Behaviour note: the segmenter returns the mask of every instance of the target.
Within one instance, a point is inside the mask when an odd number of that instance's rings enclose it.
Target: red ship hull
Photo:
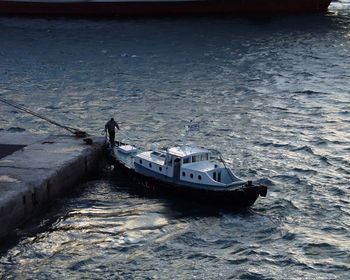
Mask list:
[[[331,0],[229,0],[169,1],[130,1],[96,2],[92,1],[76,2],[43,2],[33,1],[29,2],[21,1],[0,1],[0,14],[48,15],[83,16],[123,16],[146,15],[170,15],[193,14],[253,14],[276,13],[296,13],[325,12],[330,4]]]

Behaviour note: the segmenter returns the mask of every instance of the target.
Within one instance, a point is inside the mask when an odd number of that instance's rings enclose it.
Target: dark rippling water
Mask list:
[[[139,146],[156,141],[161,147],[182,141],[184,120],[192,119],[201,122],[201,131],[193,138],[199,144],[222,151],[226,160],[239,176],[266,184],[269,188],[268,198],[260,199],[250,210],[235,212],[207,209],[194,204],[144,196],[131,191],[130,184],[107,170],[101,179],[84,184],[68,197],[60,200],[43,216],[19,231],[20,239],[7,243],[0,256],[0,278],[5,279],[322,279],[350,279],[350,56],[350,1],[335,2],[327,15],[284,16],[269,18],[184,18],[128,19],[0,18],[0,96],[25,105],[60,122],[86,128],[90,134],[99,134],[106,120],[112,116],[119,120],[122,129],[129,132]],[[1,130],[58,133],[63,131],[1,104]]]

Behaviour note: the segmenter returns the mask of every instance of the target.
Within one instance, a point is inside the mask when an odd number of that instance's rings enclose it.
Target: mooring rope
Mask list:
[[[1,97],[0,96],[0,101],[8,105],[18,109],[32,115],[44,120],[50,123],[60,127],[67,130],[68,131],[78,137],[86,137],[87,135],[88,134],[84,131],[68,126],[60,124],[57,122],[50,119],[31,110],[27,108],[12,101],[9,101]]]

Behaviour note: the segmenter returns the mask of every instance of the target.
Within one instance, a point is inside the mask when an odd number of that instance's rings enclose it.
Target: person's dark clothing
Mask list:
[[[120,129],[117,123],[118,122],[116,122],[112,119],[106,123],[105,128],[106,132],[108,130],[109,137],[111,145],[114,146],[115,134],[115,126],[118,130]]]

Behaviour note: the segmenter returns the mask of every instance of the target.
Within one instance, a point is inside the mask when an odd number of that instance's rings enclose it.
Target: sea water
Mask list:
[[[58,200],[47,212],[16,232],[18,238],[9,239],[2,247],[0,258],[0,278],[5,279],[311,279],[350,279],[350,29],[350,1],[338,1],[331,5],[330,12],[324,15],[285,15],[255,18],[245,17],[117,18],[109,19],[0,17],[0,97],[14,101],[60,123],[84,129],[91,134],[100,135],[106,121],[114,116],[123,131],[116,138],[130,141],[139,146],[147,147],[152,143],[165,147],[189,141],[221,151],[226,162],[239,176],[268,186],[268,196],[260,199],[249,209],[235,212],[209,208],[194,203],[133,192],[133,184],[110,170],[105,170],[101,177],[78,186],[69,196]],[[36,133],[66,133],[59,128],[0,103],[0,129],[4,131],[20,131]],[[184,127],[189,120],[199,123],[201,129],[186,140],[184,136]]]

